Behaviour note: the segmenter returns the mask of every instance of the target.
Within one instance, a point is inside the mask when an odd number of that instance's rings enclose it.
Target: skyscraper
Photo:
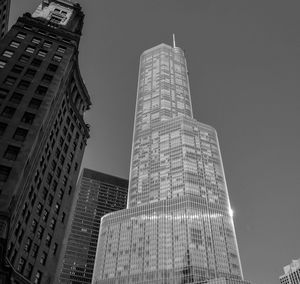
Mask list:
[[[11,0],[0,0],[0,35],[0,39],[3,38],[6,33],[8,29],[9,18],[10,4]]]
[[[300,259],[296,259],[298,260],[292,260],[292,262],[291,264],[284,267],[284,274],[279,278],[281,284],[300,284]]]
[[[83,113],[90,107],[90,98],[81,77],[78,64],[78,50],[84,16],[80,6],[65,0],[55,0],[51,1],[43,1],[32,15],[28,13],[24,14],[11,29],[0,43],[0,144],[0,185],[1,263],[1,271],[4,278],[10,277],[19,283],[51,283],[53,280],[69,213],[82,158],[89,132],[89,128],[84,121]]]
[[[83,169],[77,188],[72,211],[64,243],[64,247],[61,254],[59,267],[56,275],[58,275],[55,283],[83,283],[91,283],[97,246],[98,237],[100,226],[101,217],[108,213],[126,208],[126,204],[128,187],[128,180],[87,169]]]
[[[232,215],[217,134],[214,128],[195,120],[193,116],[186,60],[182,49],[175,46],[175,41],[173,47],[162,43],[142,53],[140,60],[130,174],[127,209],[109,214],[102,218],[93,279],[93,283],[101,284],[116,283],[200,283],[209,279],[219,279],[228,283],[244,283]]]

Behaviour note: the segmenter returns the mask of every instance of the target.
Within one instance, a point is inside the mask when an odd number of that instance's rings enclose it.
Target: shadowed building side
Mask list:
[[[9,20],[10,6],[11,0],[0,0],[0,40],[4,37],[7,32],[8,28]],[[1,65],[0,67],[1,69]]]
[[[1,275],[13,283],[50,283],[54,280],[57,263],[75,190],[76,182],[89,133],[89,128],[84,121],[84,112],[89,109],[91,102],[87,91],[80,74],[78,63],[78,51],[84,16],[80,6],[64,0],[44,1],[32,15],[27,13],[20,17],[0,43],[0,104],[0,216],[2,253],[1,262]]]

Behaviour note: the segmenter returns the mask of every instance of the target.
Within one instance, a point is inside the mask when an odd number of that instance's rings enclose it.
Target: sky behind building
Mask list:
[[[279,283],[278,277],[282,274],[282,267],[292,259],[299,258],[300,250],[298,243],[300,233],[299,218],[299,185],[300,135],[299,130],[300,85],[299,81],[300,71],[300,19],[298,14],[300,2],[295,0],[281,1],[277,0],[247,1],[230,0],[226,1],[192,0],[188,1],[170,0],[134,0],[120,1],[80,0],[86,15],[83,35],[80,48],[80,68],[94,105],[86,117],[91,125],[91,136],[85,154],[83,166],[96,170],[128,178],[135,104],[139,58],[142,51],[162,42],[172,44],[172,32],[176,33],[177,44],[185,50],[188,63],[194,116],[197,120],[214,126],[218,132],[231,202],[235,215],[236,230],[245,278],[258,284]],[[33,12],[40,0],[16,1],[11,3],[11,23],[15,22],[17,17],[28,11]]]

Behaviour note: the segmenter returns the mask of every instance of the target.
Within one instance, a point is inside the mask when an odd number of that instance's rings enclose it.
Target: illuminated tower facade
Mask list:
[[[217,134],[214,128],[196,121],[193,116],[186,60],[183,51],[173,43],[173,47],[162,43],[142,53],[140,62],[135,117],[127,209],[109,214],[103,217],[99,236],[93,282],[98,284],[121,283],[206,283],[208,279],[219,279],[225,283],[244,283],[229,199]]]
[[[300,259],[296,259],[298,260],[292,260],[292,262],[290,265],[286,265],[284,268],[284,275],[281,275],[279,278],[281,284],[300,284]]]
[[[90,108],[90,99],[80,74],[78,62],[78,52],[84,16],[80,6],[65,0],[44,0],[33,14],[26,13],[21,17],[0,42],[0,214],[0,283],[50,283],[54,280],[57,262],[61,249],[61,242],[64,236],[81,163],[89,133],[89,129],[84,120],[84,112]]]

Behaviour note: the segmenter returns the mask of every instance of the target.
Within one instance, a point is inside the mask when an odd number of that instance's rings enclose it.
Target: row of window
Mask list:
[[[35,50],[37,45],[41,43],[42,41],[42,39],[37,37],[33,37],[31,41],[35,45],[31,45],[26,48],[26,51],[30,53],[33,53]],[[52,47],[53,43],[49,41],[45,40],[42,45],[43,48],[48,49]],[[15,48],[19,48],[19,47],[21,43],[18,41],[12,40],[9,46]],[[58,52],[64,54],[66,51],[66,47],[64,46],[59,45],[56,50]],[[18,33],[16,37],[17,38],[22,40],[25,39],[26,35],[27,34],[22,33]]]
[[[6,49],[2,54],[2,56],[8,58],[12,58],[14,54],[14,51]],[[48,52],[44,50],[39,50],[37,54],[39,56],[43,58],[45,58],[46,57]],[[58,55],[55,54],[52,58],[53,61],[56,62],[60,63],[62,59],[62,57]],[[28,62],[29,60],[28,56],[24,55],[22,55],[19,59],[20,62]],[[35,51],[30,47],[29,47],[24,51],[27,51],[28,53],[32,53]],[[1,64],[2,68],[4,67],[6,63],[5,61],[1,61]]]

